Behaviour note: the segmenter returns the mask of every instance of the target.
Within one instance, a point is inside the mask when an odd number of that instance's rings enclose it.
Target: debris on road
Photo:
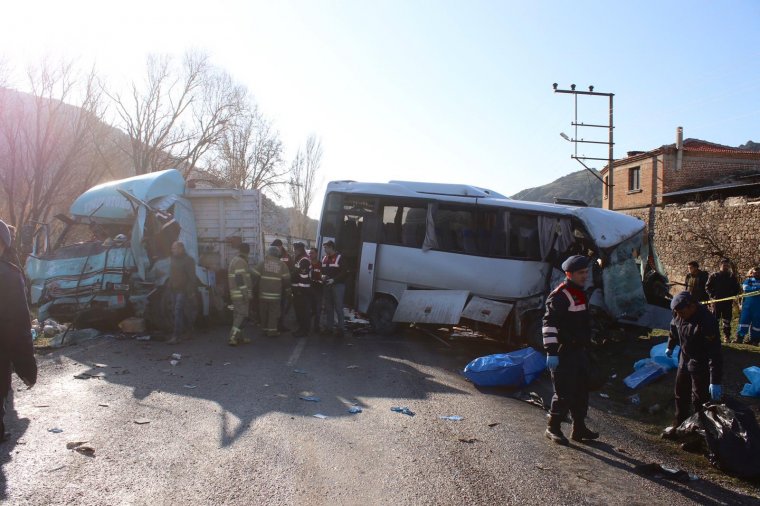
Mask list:
[[[451,421],[459,421],[463,420],[463,417],[456,415],[452,415],[448,416],[439,416],[439,419]]]
[[[299,399],[310,402],[320,402],[320,398],[315,396],[300,396]]]
[[[171,356],[172,359],[176,360],[180,360],[182,359],[182,355],[178,353],[173,353]]]
[[[151,335],[150,335],[144,334],[146,335],[139,335],[135,337],[135,340],[140,341],[151,341]]]
[[[312,416],[319,419],[327,419],[328,417],[329,416],[319,413],[315,414]]]
[[[46,408],[51,406],[47,404],[38,404],[33,406],[33,407],[38,408]]]
[[[500,425],[500,422],[496,422],[492,423],[489,423],[488,426],[490,428],[496,427],[496,426]]]
[[[75,448],[74,447],[74,451],[89,457],[94,457],[95,455],[95,450],[92,446],[84,445],[83,446],[79,446]]]
[[[458,441],[464,443],[470,444],[474,444],[475,442],[479,442],[480,440],[476,438],[458,438]]]
[[[197,385],[190,384],[186,384],[182,387],[189,389],[193,389],[197,388]]]
[[[231,365],[231,362],[225,362],[224,361],[223,366],[226,366]]]
[[[105,403],[99,403],[98,406],[101,407],[109,407],[109,404]]]
[[[658,379],[666,374],[670,371],[678,367],[678,358],[680,351],[680,346],[675,347],[671,357],[666,356],[667,347],[667,343],[662,343],[652,347],[650,351],[650,358],[638,360],[634,365],[634,372],[625,378],[623,381],[629,388],[634,389],[644,386]]]
[[[695,481],[699,479],[696,475],[689,473],[684,470],[675,468],[667,467],[657,463],[649,463],[645,464],[635,465],[634,470],[638,473],[646,476],[650,476],[656,478],[663,478],[681,482]]]
[[[89,441],[84,440],[86,441],[75,441],[66,443],[66,448],[70,450],[74,449],[85,444],[89,442]]]
[[[528,403],[540,408],[544,410],[544,411],[548,411],[547,403],[544,400],[542,396],[535,392],[528,392],[520,391],[515,394],[514,398]]]
[[[134,423],[139,425],[143,425],[151,423],[151,420],[150,420],[146,418],[139,418],[134,420]]]
[[[351,406],[348,410],[349,413],[351,414],[355,414],[362,413],[363,411],[361,407],[357,406]]]
[[[640,405],[641,400],[639,394],[635,394],[630,396],[629,395],[628,399],[631,403],[632,404],[637,406]]]
[[[350,365],[345,368],[347,369],[356,369],[360,367],[357,365]]]
[[[526,348],[505,354],[496,354],[478,358],[470,362],[463,370],[464,375],[477,386],[509,386],[518,387],[528,385],[541,375],[546,367],[546,360],[544,354],[538,352],[532,348]]]
[[[392,411],[404,414],[410,416],[416,416],[414,415],[416,414],[407,407],[399,407],[395,406],[390,408],[391,410]]]
[[[294,368],[293,373],[300,374],[306,374],[306,371],[299,369],[295,369]]]
[[[171,360],[170,363],[171,366],[177,366],[179,364],[179,360]]]
[[[64,430],[60,428],[51,428],[47,431],[51,433],[56,433],[56,434],[64,432]]]
[[[97,363],[93,363],[92,366],[96,368],[108,368],[109,366],[105,364]]]

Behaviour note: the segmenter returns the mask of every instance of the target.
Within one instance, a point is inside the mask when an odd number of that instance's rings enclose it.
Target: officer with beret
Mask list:
[[[0,442],[4,441],[10,436],[6,433],[3,418],[5,411],[5,404],[11,388],[11,375],[13,371],[30,389],[37,381],[37,367],[31,333],[31,321],[27,304],[24,278],[19,268],[2,257],[12,245],[11,233],[7,225],[0,219]]]
[[[690,416],[690,403],[696,412],[701,411],[703,404],[709,400],[718,401],[722,395],[721,381],[722,371],[722,357],[720,333],[717,320],[705,306],[697,302],[689,292],[685,291],[676,295],[671,302],[673,315],[666,354],[670,358],[676,345],[680,344],[680,354],[675,386],[675,426],[677,427]]]
[[[573,420],[571,438],[576,441],[597,439],[600,435],[586,427],[585,420],[588,408],[588,387],[590,363],[587,349],[590,343],[591,331],[591,324],[586,295],[583,289],[589,274],[589,257],[575,255],[567,259],[561,266],[567,277],[547,298],[542,328],[543,342],[547,357],[546,362],[551,374],[554,390],[547,429],[544,436],[558,444],[565,445],[569,443],[561,430],[561,424],[569,411]]]

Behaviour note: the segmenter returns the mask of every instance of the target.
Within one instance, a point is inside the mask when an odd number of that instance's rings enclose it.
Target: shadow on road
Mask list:
[[[757,504],[757,498],[750,495],[738,493],[706,480],[700,479],[696,481],[683,483],[646,475],[636,472],[636,466],[650,463],[638,460],[617,450],[607,443],[596,441],[583,444],[573,443],[572,447],[576,450],[600,461],[607,465],[633,474],[646,479],[660,486],[673,491],[693,501],[697,504],[709,506],[716,506],[728,504]],[[648,498],[642,497],[643,502]]]
[[[270,413],[282,413],[295,417],[311,417],[317,413],[331,417],[352,417],[348,410],[354,404],[365,410],[378,409],[377,404],[412,405],[415,400],[424,400],[435,394],[449,393],[470,395],[466,391],[440,381],[426,367],[440,367],[441,357],[432,346],[419,346],[420,337],[411,339],[349,338],[342,340],[314,336],[304,340],[283,336],[276,339],[255,338],[253,344],[230,349],[216,332],[177,347],[159,343],[139,343],[131,341],[113,341],[76,355],[79,362],[90,367],[81,371],[93,381],[104,381],[130,388],[134,398],[156,405],[154,394],[168,394],[210,401],[218,406],[220,447],[230,446],[249,429],[255,420]],[[457,369],[461,360],[457,352],[448,352],[451,369]],[[171,353],[179,353],[182,357],[175,366],[171,365]],[[320,402],[308,402],[299,397],[317,396]],[[165,409],[174,410],[176,405],[167,403]],[[192,419],[192,414],[176,413]],[[70,353],[65,348],[60,355]]]
[[[19,418],[13,402],[13,395],[12,392],[6,402],[6,413],[4,419],[6,427],[6,431],[10,432],[10,438],[6,441],[0,444],[0,501],[7,499],[8,495],[7,486],[7,480],[3,467],[11,462],[14,449],[28,428],[30,423],[29,419],[25,418]]]

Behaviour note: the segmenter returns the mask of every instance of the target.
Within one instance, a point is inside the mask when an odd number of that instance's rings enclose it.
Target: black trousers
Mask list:
[[[306,289],[294,289],[293,303],[297,324],[299,332],[308,332],[310,328],[311,304],[310,290]]]
[[[675,390],[676,424],[679,425],[691,415],[690,409],[693,407],[695,413],[701,411],[703,404],[709,401],[709,388],[710,378],[708,369],[705,367],[689,371],[686,364],[681,363],[676,374]]]
[[[731,323],[733,315],[733,301],[725,301],[723,302],[714,303],[713,308],[713,313],[715,317],[721,324],[723,334],[726,339],[729,339],[731,335]]]
[[[551,373],[554,392],[551,403],[550,413],[552,418],[556,417],[561,420],[565,418],[569,411],[575,423],[583,423],[588,411],[588,384],[590,363],[586,349],[562,350],[559,355],[559,364],[555,371]]]
[[[2,422],[5,411],[5,406],[6,400],[9,396],[11,388],[12,363],[4,357],[0,357],[0,423]],[[3,434],[1,432],[0,437],[1,438]]]
[[[323,286],[320,284],[315,284],[313,283],[310,290],[310,294],[311,302],[310,300],[311,317],[313,321],[314,330],[318,331],[322,325],[323,299]]]

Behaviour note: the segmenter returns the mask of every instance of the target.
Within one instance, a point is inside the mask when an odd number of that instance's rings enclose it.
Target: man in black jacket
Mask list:
[[[708,277],[708,273],[699,269],[699,263],[695,261],[692,261],[687,264],[688,270],[685,280],[686,291],[690,293],[693,299],[698,302],[705,301],[709,299],[705,288]]]
[[[589,257],[575,255],[567,259],[562,265],[567,277],[547,298],[542,328],[543,342],[547,355],[547,367],[551,372],[554,394],[551,404],[548,426],[545,432],[546,437],[557,444],[566,445],[570,443],[561,431],[561,424],[569,411],[573,420],[572,439],[578,441],[598,439],[599,434],[588,429],[585,424],[588,407],[588,392],[590,373],[590,363],[587,349],[590,343],[591,331],[591,319],[587,304],[587,299],[583,288],[589,274]]]
[[[666,354],[670,358],[676,345],[680,345],[680,354],[675,386],[676,419],[675,428],[690,416],[690,406],[693,406],[695,412],[701,411],[703,404],[709,400],[718,401],[722,396],[721,380],[722,376],[722,350],[717,321],[705,306],[695,301],[690,293],[684,291],[674,297],[670,306],[674,313]]]
[[[725,258],[721,260],[719,271],[711,274],[708,279],[706,285],[706,291],[711,300],[722,299],[736,296],[741,292],[741,288],[737,279],[732,271],[729,259]],[[717,320],[722,323],[722,329],[725,341],[727,343],[731,342],[731,323],[733,316],[733,312],[734,300],[728,300],[717,302],[712,304],[713,313]]]
[[[11,235],[7,225],[0,219],[0,288],[0,347],[0,441],[4,441],[8,438],[3,420],[6,399],[11,387],[11,375],[14,370],[19,377],[30,388],[37,382],[37,367],[31,333],[31,321],[26,301],[24,278],[20,270],[3,258],[6,251],[12,246]]]

